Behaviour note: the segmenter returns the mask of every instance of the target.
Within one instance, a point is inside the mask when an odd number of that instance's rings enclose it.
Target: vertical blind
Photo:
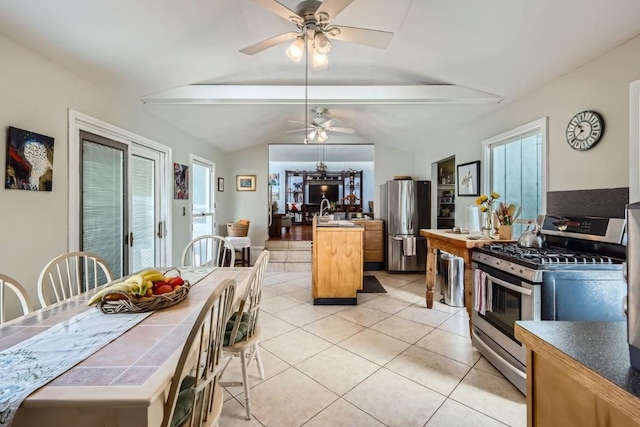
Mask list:
[[[155,264],[155,227],[157,222],[155,216],[155,208],[157,204],[155,197],[155,185],[154,181],[155,164],[153,160],[148,159],[136,156],[132,156],[132,167],[131,188],[133,201],[132,202],[132,231],[134,238],[133,243],[131,272],[138,271],[145,268],[153,267]]]
[[[123,251],[124,209],[124,151],[119,149],[88,141],[83,139],[82,164],[82,250],[94,253],[105,259],[115,277],[122,277],[124,257]]]

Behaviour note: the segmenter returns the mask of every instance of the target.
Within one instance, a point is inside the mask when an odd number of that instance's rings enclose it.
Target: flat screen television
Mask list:
[[[321,203],[323,194],[330,202],[339,202],[339,189],[340,185],[336,183],[337,184],[321,185],[309,185],[308,189],[308,203],[317,204]]]

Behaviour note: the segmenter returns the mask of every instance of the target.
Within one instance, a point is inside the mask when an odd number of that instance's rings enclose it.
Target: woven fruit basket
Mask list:
[[[182,279],[178,269],[174,268],[162,273],[156,270],[147,270],[139,274],[131,276],[120,283],[114,284],[96,293],[89,302],[89,306],[95,304],[98,309],[107,314],[124,313],[139,313],[153,311],[166,308],[181,302],[187,297],[191,286],[189,282]],[[177,272],[177,275],[166,275],[171,272]],[[173,286],[169,283],[178,280]]]
[[[186,280],[181,287],[169,293],[147,297],[136,297],[130,294],[120,291],[116,291],[105,294],[97,304],[97,308],[106,314],[125,313],[139,313],[153,311],[163,309],[174,305],[184,300],[187,296],[191,286]],[[113,296],[118,294],[118,297]]]

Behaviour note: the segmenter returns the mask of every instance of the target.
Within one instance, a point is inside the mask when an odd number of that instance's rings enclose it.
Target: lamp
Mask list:
[[[328,136],[325,129],[321,129],[318,133],[318,140],[319,142],[323,142],[327,140],[328,138]]]
[[[324,33],[320,31],[316,31],[314,37],[314,50],[321,54],[326,54],[330,51],[332,47],[331,43]]]
[[[330,41],[323,31],[315,30],[312,37],[311,31],[304,27],[301,35],[297,36],[290,46],[287,48],[286,53],[289,58],[295,62],[300,62],[304,53],[305,47],[307,47],[312,58],[312,63],[314,68],[319,68],[328,66],[328,57],[325,55],[331,50],[332,46]]]
[[[291,60],[295,62],[300,62],[304,53],[305,45],[305,41],[302,36],[298,36],[291,45],[287,48],[286,53]]]

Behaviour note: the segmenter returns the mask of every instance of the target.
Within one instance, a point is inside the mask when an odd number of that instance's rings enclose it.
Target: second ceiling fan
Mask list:
[[[262,41],[242,49],[239,51],[248,55],[252,55],[290,40],[294,40],[287,50],[287,56],[294,61],[299,62],[307,48],[312,57],[314,67],[319,67],[328,63],[326,55],[332,47],[330,39],[357,43],[378,48],[385,49],[389,44],[394,34],[390,32],[354,27],[332,25],[330,21],[355,0],[308,0],[300,2],[296,7],[294,11],[275,0],[251,0],[255,3],[275,14],[294,24],[298,27],[298,31],[285,33]]]
[[[288,133],[304,131],[308,131],[307,138],[305,139],[305,143],[314,141],[323,142],[328,139],[328,131],[341,133],[354,134],[356,130],[349,128],[334,126],[338,123],[341,123],[341,121],[328,115],[327,113],[327,109],[322,107],[316,107],[312,110],[316,113],[316,115],[309,124],[297,121],[289,120],[289,122],[308,126],[304,128],[287,131]]]

